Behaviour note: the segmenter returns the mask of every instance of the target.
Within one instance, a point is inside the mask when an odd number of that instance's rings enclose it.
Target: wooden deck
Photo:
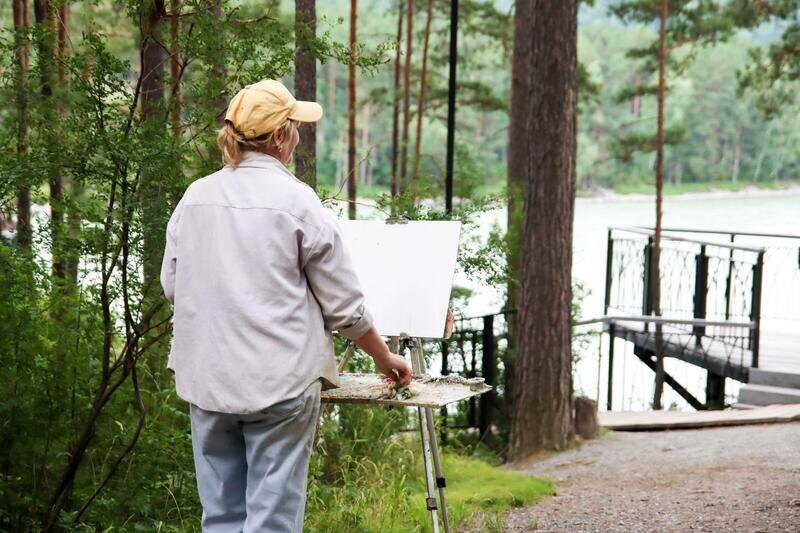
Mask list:
[[[701,428],[727,426],[758,424],[781,423],[800,421],[800,404],[788,404],[786,405],[774,405],[749,409],[735,409],[712,411],[680,412],[674,411],[658,411],[636,412],[622,411],[600,412],[599,416],[600,426],[619,431],[646,431]]]
[[[714,340],[711,336],[702,338],[700,344],[696,344],[692,336],[687,330],[664,325],[664,356],[677,358],[720,375],[746,383],[749,379],[749,369],[751,362],[751,352],[725,343],[720,340]],[[762,329],[760,345],[759,369],[800,375],[800,332],[781,332]],[[652,325],[649,332],[644,331],[644,323],[619,320],[614,323],[614,336],[631,342],[636,346],[652,352],[655,348],[655,338]]]

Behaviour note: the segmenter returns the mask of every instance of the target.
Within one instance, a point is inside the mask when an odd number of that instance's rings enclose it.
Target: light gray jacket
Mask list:
[[[168,367],[174,371],[178,396],[204,409],[227,413],[252,413],[301,394],[309,384],[321,377],[327,386],[339,384],[330,331],[335,331],[352,340],[369,331],[373,321],[364,304],[364,298],[334,215],[322,205],[315,192],[291,174],[277,159],[265,154],[246,151],[244,160],[235,168],[228,166],[190,184],[169,220],[161,276],[165,296],[174,304],[174,332]]]

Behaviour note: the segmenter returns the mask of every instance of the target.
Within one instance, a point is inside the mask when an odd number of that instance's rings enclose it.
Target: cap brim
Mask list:
[[[290,119],[302,122],[316,122],[323,116],[323,109],[319,103],[307,101],[297,101],[295,109],[288,117]]]

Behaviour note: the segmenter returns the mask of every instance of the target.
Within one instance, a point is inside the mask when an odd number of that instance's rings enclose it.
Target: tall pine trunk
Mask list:
[[[527,172],[527,146],[513,139],[528,139],[530,122],[526,117],[510,111],[524,108],[528,98],[528,72],[531,50],[531,40],[525,37],[532,23],[533,11],[531,2],[518,2],[515,7],[515,23],[511,73],[511,87],[509,115],[509,138],[507,158],[507,254],[506,258],[508,271],[506,308],[511,311],[519,309],[519,298],[521,264],[523,201]],[[506,395],[513,405],[514,391],[514,371],[517,348],[518,314],[512,313],[507,316],[508,328],[508,350],[504,362]]]
[[[356,218],[356,184],[357,180],[356,171],[356,127],[355,123],[356,115],[356,37],[357,11],[357,0],[351,0],[350,25],[349,42],[351,54],[348,70],[348,131],[347,174],[348,206],[348,215],[351,220]]]
[[[391,170],[391,197],[397,196],[399,192],[398,173],[398,145],[399,123],[399,102],[401,87],[400,83],[401,79],[400,74],[400,56],[403,21],[404,6],[402,0],[398,0],[399,11],[397,25],[395,56],[394,75],[393,109],[392,122]]]
[[[668,0],[660,0],[660,23],[658,47],[657,129],[656,136],[656,200],[655,227],[650,264],[650,295],[653,315],[661,316],[660,299],[661,295],[660,286],[660,261],[663,205],[664,157],[664,130],[666,49],[666,28],[668,13]],[[656,369],[653,404],[653,409],[661,409],[664,383],[663,330],[662,324],[655,324],[655,343]]]
[[[160,41],[162,21],[165,14],[164,0],[152,0],[145,5],[140,27],[141,87],[141,119],[148,136],[162,136],[165,132],[164,97],[164,71],[167,60],[165,51]],[[141,211],[143,223],[144,245],[143,253],[145,294],[158,298],[160,291],[159,281],[161,261],[164,247],[164,232],[169,211],[165,192],[160,181],[160,177],[145,163],[141,177]]]
[[[317,84],[316,79],[316,59],[309,44],[315,38],[316,24],[315,0],[295,0],[295,31],[296,45],[294,86],[296,99],[316,101]],[[299,129],[300,139],[298,147],[295,153],[295,174],[315,190],[317,186],[316,163],[316,124],[312,123],[302,124]]]
[[[170,88],[171,96],[170,119],[170,124],[172,136],[176,140],[180,137],[181,129],[182,101],[181,81],[182,73],[182,61],[180,53],[180,16],[182,8],[182,0],[171,0],[170,27]]]
[[[424,112],[424,103],[426,83],[428,52],[433,0],[428,0],[426,17],[426,23],[424,33],[422,65],[421,65],[417,111],[416,131],[412,175],[412,193],[415,199],[418,192],[418,182],[419,176],[420,156],[422,133],[422,124]]]
[[[541,449],[565,449],[572,435],[571,282],[573,221],[575,180],[577,89],[577,0],[532,1],[530,8],[516,14],[525,17],[516,27],[515,40],[526,39],[530,44],[515,45],[515,50],[530,51],[527,62],[522,58],[514,74],[520,78],[512,87],[523,94],[512,95],[512,115],[526,121],[524,137],[511,137],[510,144],[515,161],[510,165],[525,181],[518,347],[514,378],[515,401],[513,405],[509,455],[512,460],[521,458]]]
[[[83,185],[76,180],[67,180],[67,187],[70,199],[66,207],[65,241],[66,247],[64,253],[65,283],[65,289],[73,293],[76,288],[78,281],[78,269],[80,258],[80,237],[81,213],[76,204],[83,193]],[[57,31],[56,54],[59,59],[57,70],[59,85],[62,91],[66,91],[67,79],[65,64],[67,54],[68,32],[68,24],[70,13],[70,3],[66,1],[60,6],[57,23]],[[58,102],[57,108],[60,115],[68,113],[65,98],[61,97]]]
[[[371,109],[369,102],[368,102],[363,105],[362,111],[361,138],[362,162],[359,168],[359,182],[365,186],[369,186],[367,179],[369,169],[371,165],[371,159],[369,156],[369,129]]]
[[[43,135],[46,145],[47,157],[49,161],[45,177],[49,187],[51,248],[53,284],[54,290],[60,293],[63,289],[67,268],[64,252],[63,233],[64,212],[63,207],[63,180],[61,170],[53,161],[57,156],[57,145],[59,141],[55,128],[44,128]],[[39,66],[41,98],[44,102],[43,123],[54,124],[56,107],[53,100],[53,68],[55,64],[56,43],[52,38],[62,30],[56,24],[55,6],[48,0],[34,0],[35,19],[38,27],[43,31],[38,38],[37,53]],[[60,310],[55,305],[54,312],[58,315]]]
[[[406,43],[406,54],[404,68],[403,91],[403,121],[400,162],[400,173],[399,186],[401,191],[405,191],[407,175],[408,151],[410,116],[410,100],[411,70],[411,63],[413,48],[413,28],[414,0],[407,0]]]
[[[29,65],[29,51],[25,40],[18,35],[29,27],[28,7],[27,0],[12,0],[13,21],[15,33],[15,58],[17,70],[16,88],[17,138],[17,153],[24,156],[28,151],[28,119],[29,115],[27,91],[27,77]],[[16,242],[18,246],[26,248],[30,247],[31,241],[30,211],[31,206],[30,193],[30,187],[26,182],[17,187],[17,205]]]

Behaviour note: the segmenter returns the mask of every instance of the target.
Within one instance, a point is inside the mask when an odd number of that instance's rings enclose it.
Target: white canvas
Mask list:
[[[457,257],[461,222],[455,221],[413,221],[403,224],[387,224],[382,221],[341,221],[340,225],[366,298],[366,304],[381,335],[394,336],[403,333],[413,337],[439,338],[443,336]]]

